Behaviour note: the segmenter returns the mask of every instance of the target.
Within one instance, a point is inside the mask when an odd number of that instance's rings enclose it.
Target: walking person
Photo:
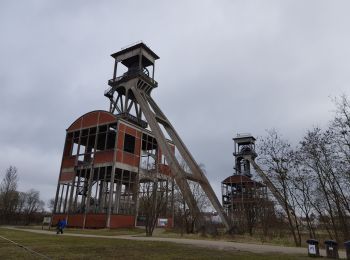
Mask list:
[[[57,225],[57,234],[61,233],[62,235],[63,233],[63,231],[66,225],[67,224],[65,219],[60,220],[62,219],[60,219]]]

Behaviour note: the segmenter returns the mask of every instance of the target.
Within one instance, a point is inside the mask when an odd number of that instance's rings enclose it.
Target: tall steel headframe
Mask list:
[[[258,174],[262,181],[270,191],[280,205],[286,213],[288,215],[292,217],[297,221],[296,215],[293,209],[286,201],[283,197],[281,193],[268,176],[255,161],[257,154],[255,151],[255,143],[256,139],[250,134],[238,134],[236,138],[233,138],[235,146],[234,154],[236,166],[235,167],[236,174],[242,174],[251,177],[251,170],[250,166],[253,166],[254,170]]]
[[[230,223],[207,178],[168,119],[151,96],[151,91],[159,85],[154,79],[155,61],[160,58],[147,46],[142,42],[126,48],[111,55],[115,60],[113,78],[108,81],[109,89],[105,90],[105,95],[110,101],[110,111],[118,116],[137,124],[145,128],[149,127],[154,135],[159,146],[171,170],[173,176],[192,214],[196,216],[198,220],[196,224],[200,227],[204,227],[204,218],[201,214],[187,180],[198,182],[220,216],[227,229],[230,229]],[[166,137],[166,133],[172,140],[179,153],[190,169],[191,173],[185,172],[168,143]],[[126,70],[119,76],[118,65],[122,64]]]

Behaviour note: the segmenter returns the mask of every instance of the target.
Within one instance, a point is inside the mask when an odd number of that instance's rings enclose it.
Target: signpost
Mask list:
[[[49,227],[50,228],[51,221],[51,217],[50,216],[46,216],[43,218],[42,227],[42,231],[44,226],[46,223]]]

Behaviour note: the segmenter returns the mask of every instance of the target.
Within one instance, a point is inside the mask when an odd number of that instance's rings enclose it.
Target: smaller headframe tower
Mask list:
[[[233,139],[234,143],[234,153],[233,153],[235,161],[234,174],[226,178],[222,183],[222,201],[224,209],[234,225],[243,227],[245,226],[249,226],[250,219],[252,216],[252,212],[256,210],[257,207],[262,207],[267,200],[267,190],[265,185],[252,179],[252,175],[250,161],[246,158],[249,157],[253,160],[257,157],[255,150],[255,143],[256,139],[250,134],[239,134]]]

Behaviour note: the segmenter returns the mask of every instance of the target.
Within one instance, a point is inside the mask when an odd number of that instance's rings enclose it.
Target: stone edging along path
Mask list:
[[[85,234],[65,233],[64,236],[85,237],[115,239],[135,240],[140,241],[151,241],[168,242],[182,244],[191,245],[204,248],[209,248],[223,250],[243,251],[255,253],[275,253],[282,254],[303,255],[307,256],[307,248],[290,247],[269,245],[254,244],[223,241],[202,240],[198,239],[167,238],[159,237],[148,237],[136,235],[125,235],[109,236],[99,235]],[[56,233],[52,231],[43,230],[21,229],[23,228],[8,227],[4,227],[5,228],[15,230],[28,232],[40,234],[52,235],[56,235]],[[345,252],[341,250],[339,253],[340,258],[346,258]],[[325,250],[321,249],[320,252],[321,256],[325,256],[326,254]]]

